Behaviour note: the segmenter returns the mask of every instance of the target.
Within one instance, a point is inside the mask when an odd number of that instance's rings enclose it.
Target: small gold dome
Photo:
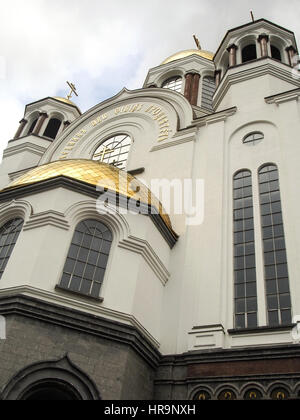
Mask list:
[[[66,98],[60,97],[53,97],[53,99],[55,99],[61,102],[74,106],[78,108],[78,107],[75,103],[70,100]]]
[[[170,218],[164,211],[162,205],[159,201],[143,183],[125,171],[108,164],[86,159],[75,159],[71,160],[64,160],[56,161],[34,168],[18,178],[3,190],[10,190],[33,184],[58,177],[63,176],[87,183],[94,186],[103,187],[127,197],[136,200],[140,200],[142,204],[152,205],[159,213],[168,227],[172,229]]]
[[[167,58],[161,65],[166,64],[176,60],[180,59],[193,55],[197,55],[201,57],[205,58],[211,61],[213,60],[214,54],[211,52],[203,50],[195,49],[189,49],[191,50],[186,50],[178,52]]]

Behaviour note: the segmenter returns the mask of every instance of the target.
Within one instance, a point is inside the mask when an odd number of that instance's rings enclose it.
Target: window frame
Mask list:
[[[255,146],[260,143],[265,139],[265,136],[263,132],[259,131],[253,131],[244,136],[242,140],[242,143],[246,145],[251,145]],[[259,135],[262,137],[260,138],[259,138],[247,141],[247,139],[255,135]]]
[[[23,229],[24,223],[24,219],[21,217],[14,217],[4,222],[0,228],[0,281],[4,273],[7,265],[13,253],[16,244],[19,238],[19,236]],[[7,243],[6,240],[3,244],[3,237],[5,235],[9,238],[12,234],[14,237],[14,242]],[[14,223],[20,223],[14,227],[20,229],[11,231],[8,225]],[[3,233],[2,231],[5,227],[7,233]]]
[[[161,88],[165,89],[169,89],[170,90],[178,93],[182,93],[183,91],[183,87],[184,83],[183,78],[181,75],[176,75],[168,78],[162,82]],[[173,88],[167,87],[166,85],[172,82],[173,80],[175,83],[175,87]],[[176,83],[180,78],[180,89],[178,88],[176,88]]]
[[[258,290],[256,270],[257,266],[256,257],[255,229],[254,222],[253,187],[252,172],[248,169],[242,169],[234,174],[232,180],[233,202],[233,265],[233,309],[234,329],[254,328],[258,328]]]
[[[102,302],[104,300],[100,296],[107,273],[111,256],[114,240],[114,236],[113,231],[106,221],[101,220],[96,217],[90,217],[79,221],[75,227],[65,257],[64,264],[62,268],[60,278],[56,288],[73,294]],[[110,239],[100,238],[88,232],[90,227],[85,226],[89,223],[94,223],[95,226],[91,229],[104,228],[102,234],[107,232]],[[102,240],[101,247],[105,244],[105,253],[96,249],[97,243]],[[84,283],[90,282],[89,293],[81,290]],[[74,276],[76,280],[80,279],[80,283],[78,288],[71,286]],[[97,280],[96,275],[97,270],[101,275],[101,281]],[[93,237],[87,246],[87,236]],[[91,270],[91,267],[94,267],[92,276],[87,270]],[[94,284],[97,284],[96,293],[93,293]],[[91,257],[96,258],[96,262],[92,261]],[[66,287],[66,281],[69,275],[68,284]],[[81,275],[77,270],[82,269]],[[85,232],[83,232],[83,224],[85,227]],[[79,238],[81,239],[80,245],[78,242]],[[77,251],[76,256],[73,252]],[[110,244],[107,246],[106,242]]]
[[[128,163],[130,159],[131,152],[134,141],[132,137],[129,133],[124,132],[122,133],[116,133],[107,137],[99,143],[98,144],[94,151],[92,155],[92,160],[103,163],[109,164],[118,168],[125,171],[128,166]],[[118,137],[122,137],[120,136],[124,136],[124,138],[121,142],[126,140],[127,138],[130,139],[130,145],[121,146],[120,149],[128,147],[128,151],[121,153],[120,152],[117,156],[119,157],[124,154],[127,154],[126,160],[116,161],[116,163],[121,163],[125,162],[123,166],[119,165],[114,165],[114,163],[111,163],[107,161],[105,155],[102,160],[98,159],[95,158],[96,154],[100,152],[101,149],[107,142],[112,141]],[[111,155],[110,157],[109,155],[107,160],[111,159]]]
[[[258,170],[259,203],[260,207],[261,229],[263,260],[265,291],[265,304],[267,324],[272,327],[282,326],[291,324],[293,315],[289,274],[284,224],[282,212],[282,204],[279,178],[279,170],[277,165],[273,163],[268,163],[261,166]],[[286,316],[288,311],[290,315],[288,321],[283,321],[283,311]],[[278,314],[271,321],[271,313],[276,313]],[[284,305],[283,300],[287,299],[289,305]]]

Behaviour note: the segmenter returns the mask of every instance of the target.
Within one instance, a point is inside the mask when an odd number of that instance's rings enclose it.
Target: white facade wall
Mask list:
[[[98,105],[79,118],[44,151],[39,162],[35,156],[23,153],[22,161],[7,159],[2,166],[3,186],[8,182],[7,174],[33,166],[59,160],[74,137],[84,129],[84,135],[68,150],[67,159],[90,159],[101,142],[113,135],[122,133],[130,135],[134,141],[129,157],[127,170],[146,168],[138,177],[150,187],[153,179],[204,181],[204,218],[202,224],[187,227],[185,214],[176,214],[174,207],[169,208],[165,197],[161,198],[163,204],[169,211],[173,227],[180,237],[172,251],[149,217],[115,214],[114,240],[102,290],[103,303],[92,303],[56,290],[77,220],[72,209],[89,199],[82,194],[60,189],[43,192],[25,198],[32,208],[32,215],[26,213],[26,222],[0,284],[0,293],[11,288],[25,288],[26,293],[35,294],[59,303],[137,326],[165,354],[175,354],[193,350],[286,344],[292,342],[291,333],[286,331],[252,332],[232,335],[227,331],[234,328],[233,249],[233,176],[238,170],[247,169],[252,173],[254,208],[258,308],[258,327],[266,327],[267,319],[258,182],[258,170],[263,164],[274,163],[278,166],[289,272],[293,314],[300,314],[299,256],[300,218],[298,213],[300,178],[298,170],[300,146],[298,139],[300,128],[299,81],[292,77],[291,68],[285,64],[266,59],[228,69],[214,96],[215,113],[199,116],[183,95],[159,88],[165,78],[195,69],[203,76],[214,71],[214,63],[194,56],[149,70],[144,89],[133,91],[122,90],[120,94]],[[159,127],[152,114],[145,110],[151,106],[162,110],[167,117],[170,131],[168,138],[158,142]],[[231,41],[243,46],[243,30],[227,35],[215,57],[216,66],[223,65],[223,55]],[[45,212],[55,212],[54,222],[35,222],[28,231],[26,224],[35,216]],[[263,132],[264,140],[255,145],[242,143],[243,137],[254,131]],[[141,110],[132,112],[115,112],[119,108],[142,104]],[[256,36],[270,27],[263,24],[252,33]],[[91,124],[101,115],[107,115],[100,124]],[[294,38],[287,32],[287,46]],[[87,205],[87,216],[93,214]],[[145,88],[155,83],[158,88]],[[106,221],[113,226],[113,217]]]

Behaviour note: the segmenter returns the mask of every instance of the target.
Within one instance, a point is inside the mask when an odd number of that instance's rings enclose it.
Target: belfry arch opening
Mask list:
[[[272,58],[278,60],[278,61],[282,61],[281,53],[279,49],[276,46],[272,45],[271,46],[271,54]]]
[[[51,118],[44,132],[44,136],[53,139],[55,139],[57,135],[61,125],[61,120],[60,120],[57,118]]]
[[[256,45],[254,44],[250,44],[246,46],[245,46],[242,51],[242,61],[243,63],[251,61],[256,59],[257,57]]]

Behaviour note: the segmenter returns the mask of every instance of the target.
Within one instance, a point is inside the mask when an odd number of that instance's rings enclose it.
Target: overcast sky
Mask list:
[[[0,0],[0,116],[1,120],[0,143],[0,154],[14,135],[19,121],[23,116],[26,104],[48,96],[65,96],[67,92],[66,80],[72,81],[78,89],[79,97],[74,100],[83,112],[96,104],[120,91],[124,86],[130,89],[141,88],[149,68],[159,65],[165,58],[180,50],[194,48],[193,34],[197,35],[203,48],[215,52],[227,30],[250,21],[250,10],[252,9],[256,19],[264,17],[295,32],[297,41],[299,40],[300,1],[294,0],[98,0]]]

